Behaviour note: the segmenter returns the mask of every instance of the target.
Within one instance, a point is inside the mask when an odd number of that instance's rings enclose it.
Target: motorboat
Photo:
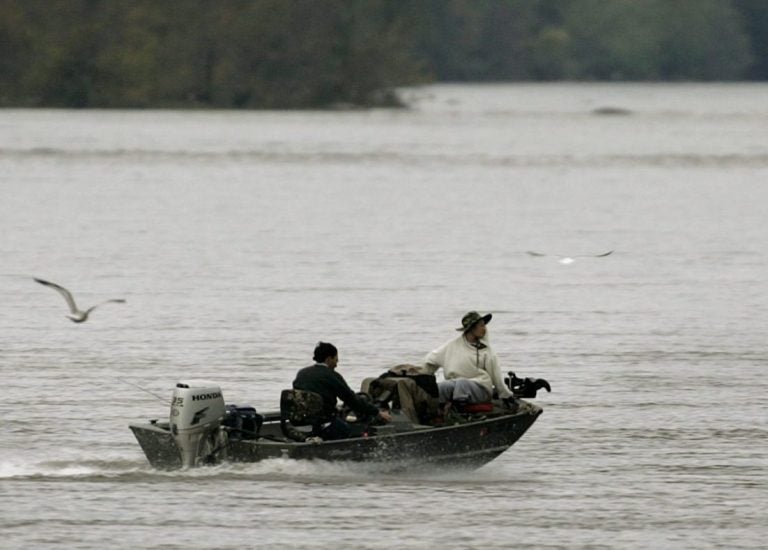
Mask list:
[[[353,428],[352,438],[325,440],[312,435],[312,426],[298,422],[289,405],[292,390],[282,391],[280,410],[260,414],[252,407],[226,404],[220,385],[209,381],[193,380],[179,382],[173,390],[169,420],[151,419],[147,423],[129,425],[152,467],[159,469],[178,469],[233,462],[255,462],[277,458],[367,462],[379,463],[387,469],[400,469],[439,465],[455,467],[477,468],[489,462],[510,448],[531,426],[542,412],[542,408],[523,398],[535,397],[537,388],[551,389],[544,379],[519,379],[511,372],[506,380],[516,397],[508,400],[495,399],[483,404],[456,404],[451,410],[428,424],[415,421],[394,403],[390,410],[393,421],[379,425],[345,416]]]

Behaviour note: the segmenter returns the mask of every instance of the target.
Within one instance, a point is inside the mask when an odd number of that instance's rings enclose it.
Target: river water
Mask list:
[[[552,85],[437,86],[405,91],[411,109],[348,112],[112,111],[8,110],[0,111],[0,548],[131,548],[762,548],[768,536],[766,329],[768,325],[768,85],[596,85]],[[426,352],[453,336],[463,314],[472,309],[495,313],[488,330],[504,371],[548,379],[554,390],[537,398],[545,413],[516,445],[482,469],[386,474],[366,465],[276,461],[163,473],[151,469],[126,425],[168,415],[167,401],[177,380],[204,378],[218,381],[227,401],[271,411],[320,338],[340,347],[340,371],[353,386],[397,363],[419,361]],[[68,286],[83,306],[121,297],[128,303],[103,305],[82,326],[68,322],[62,297],[32,281],[34,275]],[[613,255],[561,263],[558,257],[609,252]]]

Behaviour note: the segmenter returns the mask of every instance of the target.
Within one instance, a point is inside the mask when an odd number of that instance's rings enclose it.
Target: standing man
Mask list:
[[[360,417],[368,416],[387,422],[391,421],[391,415],[386,411],[380,411],[378,407],[360,400],[350,388],[342,376],[335,370],[338,364],[338,350],[333,344],[319,341],[314,350],[313,358],[315,364],[299,370],[293,383],[293,389],[309,391],[319,394],[323,399],[323,408],[326,421],[322,424],[319,436],[325,440],[346,438],[350,436],[351,430],[349,424],[337,416],[336,410],[337,399],[340,399]]]
[[[439,399],[442,405],[456,400],[471,403],[487,402],[492,399],[494,387],[502,399],[511,398],[513,394],[504,383],[497,357],[485,339],[487,332],[486,325],[492,320],[492,314],[481,315],[475,311],[469,311],[461,320],[462,326],[455,330],[463,332],[460,336],[449,341],[427,354],[423,371],[432,374],[442,367],[445,380],[438,383]]]

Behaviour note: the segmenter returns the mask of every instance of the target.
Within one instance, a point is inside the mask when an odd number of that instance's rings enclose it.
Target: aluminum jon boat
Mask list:
[[[510,401],[494,400],[481,407],[459,408],[432,425],[416,424],[399,408],[391,408],[392,422],[382,425],[371,425],[364,422],[353,422],[353,438],[325,441],[311,435],[309,426],[294,425],[295,420],[285,405],[285,390],[281,399],[281,411],[258,414],[254,408],[226,405],[220,386],[206,381],[187,381],[178,383],[173,392],[169,421],[151,420],[146,423],[129,425],[151,465],[159,469],[175,469],[220,464],[226,462],[256,462],[271,458],[314,459],[332,461],[358,461],[379,463],[387,469],[410,469],[416,467],[443,465],[454,467],[477,468],[491,461],[512,446],[531,426],[543,411],[539,406],[517,397]],[[522,383],[513,388],[516,395],[535,397],[537,388],[545,387],[549,392],[549,385],[542,379],[517,379],[511,372],[509,378]]]

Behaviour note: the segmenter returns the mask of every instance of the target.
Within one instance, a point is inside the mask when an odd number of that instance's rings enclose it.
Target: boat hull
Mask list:
[[[396,432],[393,425],[380,427],[376,434],[342,440],[297,442],[279,438],[237,439],[231,438],[211,455],[210,463],[227,462],[257,462],[268,459],[285,458],[301,460],[349,461],[378,463],[389,469],[407,469],[445,465],[453,467],[476,468],[489,462],[508,449],[530,428],[542,411],[540,407],[522,400],[516,412],[470,418],[460,423],[438,427],[425,427]],[[173,437],[165,425],[154,423],[130,426],[151,465],[161,469],[175,469],[182,467],[182,459]]]

